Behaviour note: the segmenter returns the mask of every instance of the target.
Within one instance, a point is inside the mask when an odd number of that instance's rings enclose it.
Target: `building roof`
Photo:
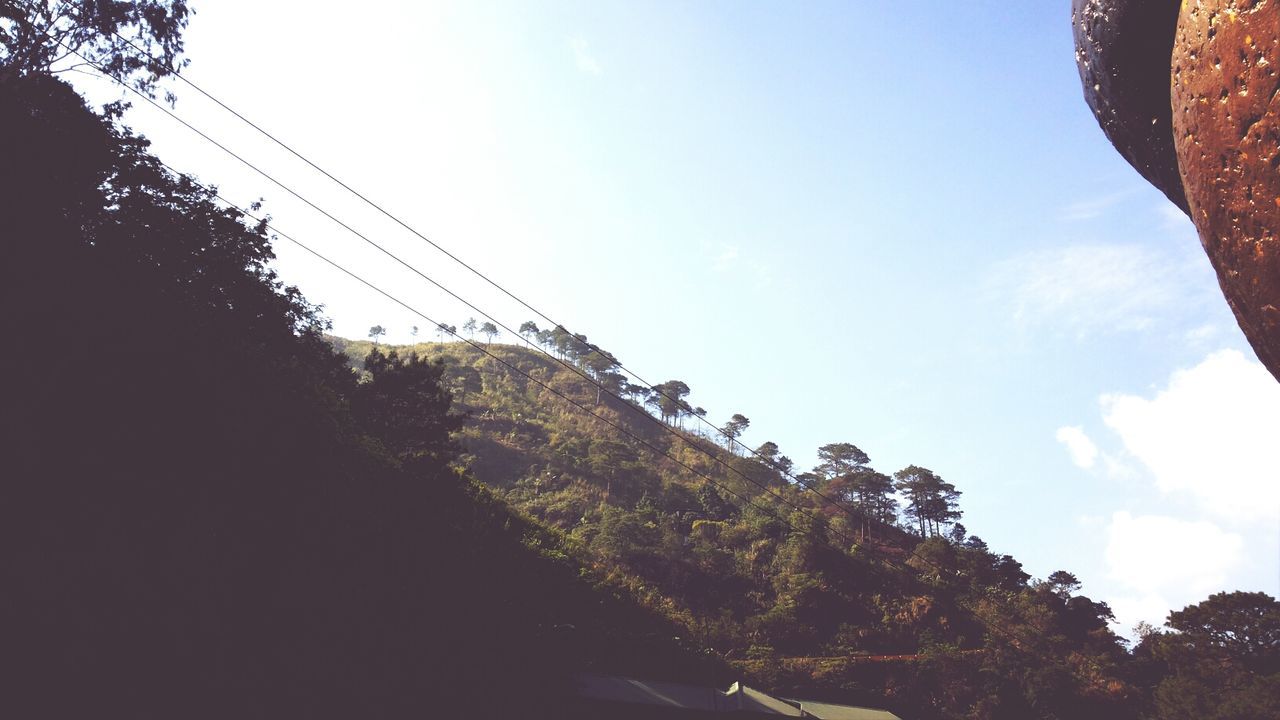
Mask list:
[[[795,700],[805,715],[823,720],[901,720],[897,716],[888,711],[852,706],[817,702],[805,700]]]
[[[713,688],[665,682],[660,682],[620,677],[582,674],[575,677],[578,696],[599,700],[654,705],[693,710],[715,711],[724,710],[723,693]]]
[[[901,720],[895,715],[886,711],[838,704],[779,698],[736,682],[726,692],[710,687],[601,675],[583,674],[574,677],[577,697],[599,701],[649,705],[673,709],[706,712],[749,713],[753,715],[773,715],[787,717],[808,717],[820,720]]]
[[[798,706],[738,683],[734,683],[724,695],[732,710],[736,710],[793,717],[804,717]]]

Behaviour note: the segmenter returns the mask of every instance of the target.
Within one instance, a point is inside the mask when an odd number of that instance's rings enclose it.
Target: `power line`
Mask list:
[[[198,135],[345,229],[472,309],[500,325],[512,335],[520,337],[518,333],[420,271],[385,248],[298,193],[249,161],[212,138],[161,105],[145,94],[127,84],[87,58],[59,41],[60,45],[79,57],[102,74],[143,99]],[[747,498],[719,483],[704,473],[676,458],[626,429],[599,415],[534,377],[489,352],[477,343],[463,338],[451,329],[450,334],[478,349],[485,354],[589,414],[623,433],[657,453],[664,456],[715,486],[763,512],[768,511]],[[647,419],[658,424],[662,429],[753,485],[787,505],[812,521],[814,517],[800,507],[767,486],[756,481],[722,459],[684,437],[674,429],[659,421],[641,410],[636,410]],[[429,322],[435,322],[421,312],[298,241],[273,228],[273,232],[338,269],[387,298]],[[861,548],[884,558],[886,564],[913,575],[916,570],[871,547],[862,545],[835,529],[830,529],[853,548]],[[852,516],[853,512],[790,474],[782,472],[802,486],[826,500],[835,507]],[[594,381],[574,366],[540,349],[543,354],[589,381]],[[553,322],[469,266],[465,267],[480,276],[548,321]],[[245,211],[214,192],[214,196],[251,218],[262,220]],[[774,511],[774,515],[786,526],[798,533],[804,532]],[[947,570],[922,557],[916,559],[942,573]],[[624,403],[628,401],[608,390],[609,395]],[[982,618],[989,628],[996,626],[988,619]],[[175,174],[183,175],[167,165],[163,165]],[[639,376],[628,371],[633,377],[644,382]],[[758,452],[751,451],[767,462]],[[867,517],[858,512],[858,517],[863,518]],[[730,437],[738,445],[745,446]],[[977,616],[977,610],[969,608]],[[722,430],[712,427],[724,435]],[[435,323],[439,328],[442,323]]]
[[[357,198],[545,321],[560,329],[565,327],[474,267],[328,171],[176,70],[172,73],[181,81],[235,117]],[[694,415],[698,421],[711,428],[729,441],[729,449],[741,447],[790,480],[851,517],[864,522],[871,521],[885,528],[889,525],[862,509],[854,510],[819,490],[815,485],[807,482],[796,474],[777,466],[775,462],[741,442],[703,417]],[[137,93],[153,105],[317,211],[388,255],[386,250],[211,138],[150,98]],[[473,310],[499,325],[511,335],[522,338],[531,348],[536,346],[522,335],[397,258],[404,265]],[[679,406],[684,402],[680,398],[671,396],[614,358],[618,368],[645,386]],[[148,51],[117,32],[112,31],[118,38],[149,59]],[[600,351],[598,347],[582,340],[566,329],[567,335],[589,352]],[[555,359],[589,381],[600,382],[578,371],[576,367]]]
[[[143,93],[125,83],[75,50],[68,49],[101,73],[121,85],[187,128],[344,229],[442,291],[498,325],[513,336],[521,337],[515,330],[448,288],[369,237],[327,211],[242,156],[236,153]],[[804,509],[766,485],[759,483],[719,457],[694,443],[690,443],[691,447],[750,483],[801,513],[808,514]],[[529,345],[589,382],[598,382],[573,365],[539,348],[525,339]],[[677,431],[642,411],[643,416],[677,437],[681,437]],[[621,396],[600,386],[603,391],[622,402],[626,402]],[[856,545],[852,540],[840,533],[843,539]]]

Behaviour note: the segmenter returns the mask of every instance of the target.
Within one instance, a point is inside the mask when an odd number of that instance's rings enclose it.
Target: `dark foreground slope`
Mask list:
[[[143,141],[87,110],[77,95],[55,79],[33,75],[0,86],[0,335],[9,341],[2,355],[0,525],[1,717],[327,717],[556,716],[554,698],[568,672],[586,667],[724,682],[713,666],[680,645],[666,622],[582,579],[581,569],[556,547],[560,540],[511,513],[445,464],[449,454],[448,396],[437,389],[438,370],[426,365],[393,367],[363,386],[318,334],[320,323],[308,305],[264,268],[272,253],[264,230],[217,206],[208,192],[161,169]],[[398,382],[418,392],[396,406],[377,391]],[[428,431],[404,444],[402,421]]]
[[[517,345],[440,342],[392,348],[330,337],[357,369],[384,352],[415,353],[443,361],[445,381],[468,416],[459,439],[465,451],[459,462],[513,507],[567,534],[569,551],[602,574],[609,574],[756,685],[780,694],[889,708],[912,720],[1024,718],[1271,718],[1280,707],[1280,603],[1260,593],[1220,594],[1171,617],[1172,632],[1146,631],[1132,651],[1110,630],[1111,609],[1080,594],[1077,578],[1063,570],[1033,581],[1012,556],[996,553],[954,524],[944,536],[921,538],[911,518],[863,523],[858,516],[859,498],[846,492],[848,478],[798,475],[822,494],[810,492],[778,470],[786,465],[728,451],[711,436],[650,416],[643,389],[632,388],[549,342],[539,342],[552,356]],[[1214,687],[1224,688],[1229,700],[1218,700]]]
[[[465,453],[460,461],[513,507],[566,533],[582,562],[624,580],[635,593],[756,684],[783,694],[823,694],[832,701],[886,707],[910,718],[1013,717],[1134,717],[1142,697],[1126,668],[1127,652],[1107,626],[1109,608],[1074,593],[1070,583],[1033,582],[1012,557],[991,552],[980,539],[956,535],[924,539],[890,521],[865,525],[840,494],[839,480],[819,481],[821,495],[798,486],[773,464],[728,451],[708,436],[675,426],[666,429],[638,402],[613,396],[566,364],[528,348],[496,343],[483,348],[458,341],[379,351],[415,352],[444,362],[444,378],[468,416],[460,437]],[[372,343],[331,338],[358,369],[372,348]],[[568,404],[560,393],[607,420],[607,424]]]

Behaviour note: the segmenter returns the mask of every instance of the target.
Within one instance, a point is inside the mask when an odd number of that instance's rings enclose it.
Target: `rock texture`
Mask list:
[[[1077,61],[1086,99],[1104,132],[1123,157],[1146,179],[1187,213],[1188,207],[1179,173],[1171,126],[1170,83],[1170,64],[1180,0],[1072,0],[1072,16]]]
[[[1240,325],[1264,365],[1280,380],[1280,205],[1280,28],[1280,0],[1185,0],[1179,19],[1171,58],[1173,127],[1178,160],[1191,214],[1224,293]]]

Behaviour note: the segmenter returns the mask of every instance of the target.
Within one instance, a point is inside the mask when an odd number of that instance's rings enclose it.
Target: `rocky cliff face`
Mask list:
[[[1087,100],[1107,136],[1130,164],[1191,216],[1236,319],[1264,365],[1280,380],[1280,206],[1280,73],[1280,4],[1264,0],[1072,0],[1078,63]]]

